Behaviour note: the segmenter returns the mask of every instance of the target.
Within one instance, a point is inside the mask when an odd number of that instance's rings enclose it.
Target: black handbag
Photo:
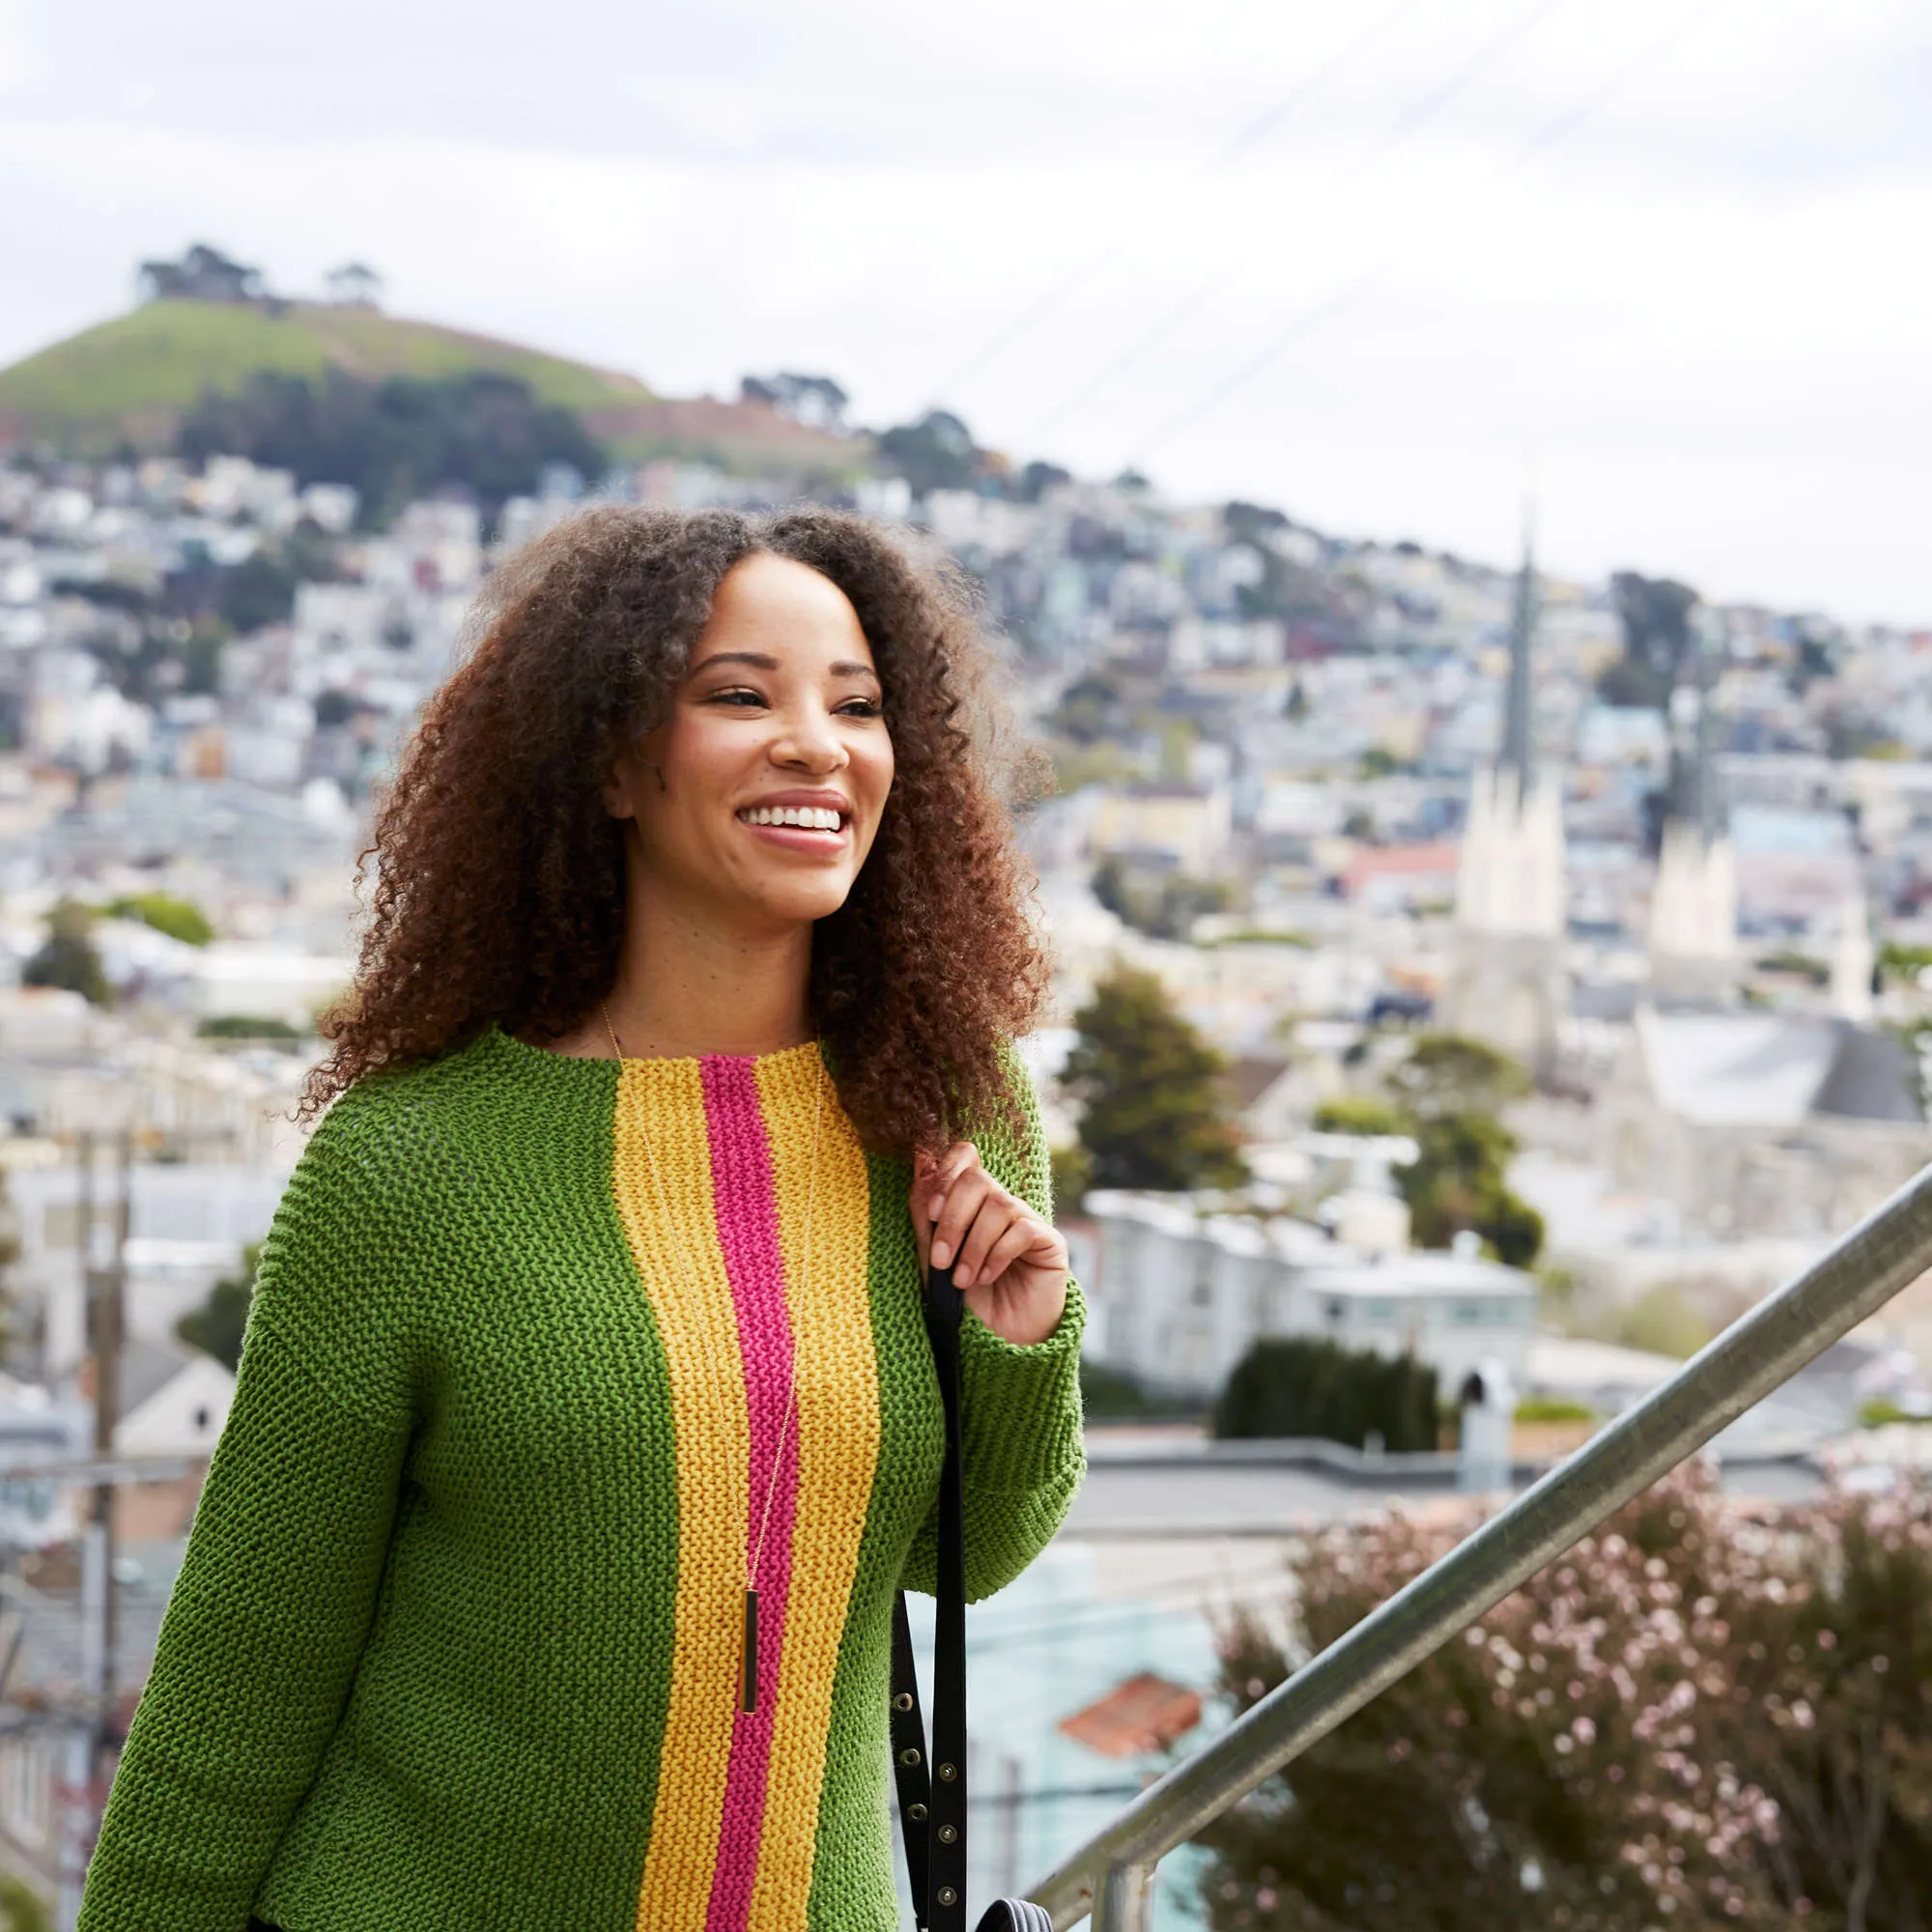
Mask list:
[[[963,1932],[967,1922],[966,1886],[968,1811],[966,1711],[964,1537],[959,1342],[963,1302],[950,1267],[927,1270],[921,1304],[939,1381],[945,1423],[945,1455],[939,1491],[932,1728],[929,1750],[920,1701],[915,1660],[904,1594],[895,1598],[892,1654],[891,1745],[910,1887],[919,1932]],[[977,1932],[1052,1932],[1051,1917],[1029,1899],[1001,1899],[980,1918]]]

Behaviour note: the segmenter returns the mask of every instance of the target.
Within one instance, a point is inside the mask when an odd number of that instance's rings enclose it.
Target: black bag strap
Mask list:
[[[893,1732],[902,1826],[916,1921],[922,1932],[965,1932],[967,1827],[964,1537],[959,1347],[963,1303],[949,1268],[928,1268],[923,1285],[922,1311],[938,1378],[945,1428],[945,1452],[938,1497],[933,1697],[929,1761],[921,1753],[925,1740],[909,1628],[902,1592],[895,1606]]]
[[[932,1734],[929,1765],[913,1646],[903,1591],[895,1597],[893,1625],[891,1735],[901,1825],[916,1922],[921,1932],[963,1932],[966,1924],[967,1792],[964,1532],[959,1337],[964,1305],[950,1267],[928,1269],[923,1288],[922,1310],[938,1378],[945,1424],[945,1448],[937,1513],[937,1557]],[[983,1915],[979,1932],[1052,1932],[1050,1916],[1029,1900],[999,1900]]]

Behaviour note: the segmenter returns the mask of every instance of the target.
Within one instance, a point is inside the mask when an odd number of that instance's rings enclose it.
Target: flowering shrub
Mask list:
[[[1932,1489],[1874,1497],[1838,1494],[1802,1509],[1740,1508],[1693,1470],[1659,1485],[1311,1750],[1211,1830],[1203,1895],[1212,1926],[1285,1932],[1642,1932],[1804,1924],[1823,1932],[1925,1932],[1932,1927]],[[1290,1640],[1251,1617],[1224,1632],[1222,1689],[1243,1709],[1282,1680],[1293,1660],[1328,1644],[1448,1548],[1465,1527],[1389,1519],[1320,1532],[1295,1552]]]

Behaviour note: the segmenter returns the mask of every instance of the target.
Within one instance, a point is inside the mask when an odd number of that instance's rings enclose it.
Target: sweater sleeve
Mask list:
[[[967,1308],[961,1325],[961,1393],[967,1598],[975,1603],[1009,1585],[1039,1554],[1062,1524],[1083,1479],[1086,1467],[1078,1367],[1086,1302],[1069,1277],[1065,1310],[1054,1331],[1036,1345],[1020,1346],[1004,1341]],[[1003,1124],[975,1135],[983,1164],[994,1179],[1042,1215],[1052,1215],[1047,1151],[1032,1083],[1016,1054],[1008,1056],[1020,1122],[1017,1130]],[[906,1586],[930,1593],[936,1583],[936,1513],[922,1526],[905,1568]]]
[[[289,1184],[265,1245],[235,1393],[108,1804],[79,1915],[80,1932],[243,1932],[253,1899],[340,1718],[375,1608],[394,1519],[412,1418],[406,1350],[397,1339],[403,1227],[371,1179],[378,1160],[353,1094],[319,1127]]]

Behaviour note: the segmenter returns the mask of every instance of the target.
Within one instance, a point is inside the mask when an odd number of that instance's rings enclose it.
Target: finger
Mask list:
[[[1018,1261],[1027,1255],[1037,1243],[1037,1233],[1023,1216],[1009,1226],[980,1262],[974,1266],[972,1281],[965,1285],[981,1285],[996,1282]]]
[[[929,1222],[937,1222],[942,1215],[952,1191],[961,1178],[967,1174],[981,1172],[977,1148],[971,1143],[954,1144],[937,1163],[932,1176],[923,1190],[926,1201],[925,1217]]]
[[[952,1264],[982,1203],[994,1186],[989,1178],[977,1169],[956,1179],[947,1196],[942,1209],[934,1225],[931,1251],[933,1264],[943,1267]]]
[[[985,1278],[985,1262],[990,1252],[1006,1235],[1024,1210],[1012,1198],[995,1187],[982,1202],[961,1244],[955,1265],[955,1282],[964,1287]]]

